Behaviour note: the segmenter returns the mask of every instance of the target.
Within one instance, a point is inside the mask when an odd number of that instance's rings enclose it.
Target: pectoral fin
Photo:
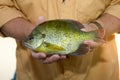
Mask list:
[[[44,42],[45,46],[50,50],[55,51],[64,51],[66,50],[62,47],[55,44],[47,43],[49,42]]]
[[[40,52],[49,53],[55,53],[59,51],[64,51],[66,50],[62,47],[55,44],[47,43],[49,42],[44,42],[41,44],[42,45],[35,49],[36,52]]]

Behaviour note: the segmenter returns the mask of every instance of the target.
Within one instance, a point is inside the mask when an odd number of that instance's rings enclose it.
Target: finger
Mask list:
[[[60,56],[56,54],[57,55],[54,55],[45,59],[44,61],[43,59],[43,63],[49,63],[57,61],[60,59]]]
[[[84,44],[88,45],[92,48],[95,48],[101,45],[103,43],[99,42],[97,42],[90,40],[86,40],[88,41],[84,41]]]
[[[38,53],[32,52],[32,56],[37,59],[42,59],[46,58],[46,57],[45,53]]]
[[[62,55],[61,57],[60,55],[60,60],[66,59],[68,57],[64,55]]]
[[[81,29],[82,31],[87,32],[98,30],[98,28],[97,27],[86,24],[83,24],[84,28]]]
[[[36,25],[38,25],[44,22],[45,20],[46,19],[42,16],[39,16],[37,21]]]

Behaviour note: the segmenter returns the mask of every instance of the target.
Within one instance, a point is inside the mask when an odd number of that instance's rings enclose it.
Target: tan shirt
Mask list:
[[[115,43],[114,36],[112,36],[106,40],[108,40],[108,42],[103,45],[94,52],[83,56],[73,57],[69,57],[68,59],[50,64],[43,64],[38,60],[33,59],[28,49],[26,49],[19,44],[18,45],[17,52],[17,76],[17,80],[118,80],[118,71],[117,52]],[[0,27],[1,27],[7,22],[15,18],[19,17],[23,17],[27,19],[32,23],[35,24],[37,20],[38,17],[42,15],[47,19],[45,20],[58,19],[74,19],[84,23],[94,20],[96,20],[100,15],[104,13],[108,13],[120,18],[120,0],[0,0]]]

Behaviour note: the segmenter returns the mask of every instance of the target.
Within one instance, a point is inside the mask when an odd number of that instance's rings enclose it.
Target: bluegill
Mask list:
[[[85,40],[95,40],[96,38],[96,31],[86,32],[81,31],[80,29],[84,27],[83,26],[80,22],[73,20],[55,19],[57,20],[52,20],[46,21],[40,24],[34,29],[33,30],[29,36],[23,41],[23,43],[26,47],[31,49],[32,50],[36,52],[43,52],[47,54],[47,55],[52,54],[59,54],[63,55],[70,54],[77,54],[75,53],[78,49],[79,50],[80,47]]]

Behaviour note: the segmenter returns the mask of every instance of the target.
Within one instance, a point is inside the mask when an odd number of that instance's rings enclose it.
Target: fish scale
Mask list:
[[[74,20],[68,20],[59,19],[55,20],[50,20],[38,25],[31,33],[23,42],[25,46],[37,52],[43,52],[47,54],[72,54],[76,52],[81,45],[85,40],[95,40],[96,38],[96,31],[90,32],[84,32],[79,29],[83,28],[83,25],[82,24]],[[33,39],[29,39],[32,37],[33,37]],[[45,36],[42,36],[43,35]]]

